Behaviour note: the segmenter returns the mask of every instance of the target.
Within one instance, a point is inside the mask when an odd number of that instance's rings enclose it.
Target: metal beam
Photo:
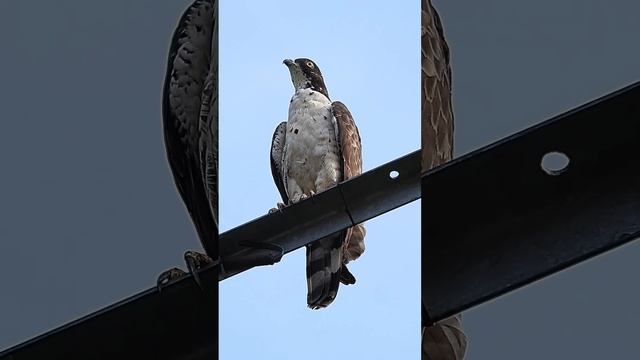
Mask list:
[[[422,178],[422,234],[422,299],[426,312],[424,322],[429,324],[496,297],[640,237],[640,82],[627,87],[450,162],[425,174]],[[565,153],[570,162],[566,170],[557,174],[549,174],[540,168],[543,155],[554,151]]]
[[[419,150],[407,155],[343,183],[334,188],[272,214],[264,216],[220,235],[222,262],[226,265],[233,263],[238,266],[225,266],[226,273],[218,275],[218,262],[198,272],[206,288],[202,291],[197,288],[191,275],[165,286],[160,293],[153,288],[4,351],[0,355],[0,360],[15,360],[39,358],[56,359],[110,359],[115,358],[196,359],[213,358],[217,351],[217,280],[223,279],[257,265],[253,254],[260,251],[255,247],[242,244],[255,242],[280,246],[287,253],[318,239],[396,208],[419,198]],[[399,172],[395,178],[389,177],[392,171]]]
[[[415,151],[292,206],[242,225],[220,235],[220,247],[223,263],[227,272],[219,275],[218,263],[209,266],[198,272],[206,289],[200,291],[190,275],[165,286],[160,294],[155,288],[148,290],[1,352],[0,360],[16,360],[40,358],[55,359],[102,359],[125,358],[184,359],[210,359],[217,353],[217,280],[223,279],[257,265],[254,254],[260,250],[245,244],[255,242],[280,246],[287,253],[318,239],[377,216],[417,199],[420,195],[419,177],[420,153]],[[398,173],[394,179],[389,176],[394,171]]]
[[[339,184],[335,187],[269,215],[263,216],[228,231],[220,235],[220,252],[223,266],[220,275],[220,281],[256,266],[270,264],[280,260],[279,256],[297,249],[307,244],[377,216],[420,198],[420,151],[418,150]],[[275,250],[269,250],[273,256],[261,256],[265,251],[265,247],[282,249],[279,255]],[[392,173],[397,171],[397,176],[391,177]]]
[[[181,360],[188,359],[214,359],[218,352],[217,319],[217,271],[213,265],[199,272],[203,284],[212,284],[202,289],[198,288],[190,275],[164,287],[160,294],[155,288],[145,291],[84,317],[1,352],[0,360],[63,359],[126,359],[124,358]]]

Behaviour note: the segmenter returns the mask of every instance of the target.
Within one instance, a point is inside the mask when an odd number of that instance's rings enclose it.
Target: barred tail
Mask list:
[[[345,237],[345,231],[319,240],[307,246],[306,254],[307,262],[307,282],[308,286],[307,301],[308,306],[313,309],[317,309],[326,307],[331,304],[337,294],[340,282],[343,263],[342,245]]]

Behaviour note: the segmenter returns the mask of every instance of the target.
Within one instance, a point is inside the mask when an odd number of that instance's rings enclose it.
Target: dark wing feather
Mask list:
[[[213,163],[217,161],[217,74],[209,74],[213,69],[217,68],[217,21],[217,0],[197,0],[184,12],[172,37],[163,92],[162,108],[165,145],[169,164],[178,190],[196,228],[199,237],[208,255],[217,259],[217,219],[214,215],[217,211],[217,168]],[[203,107],[203,103],[209,103],[209,108]]]
[[[288,197],[284,183],[284,172],[282,167],[283,163],[282,163],[284,147],[286,139],[286,122],[281,122],[276,128],[273,135],[270,156],[271,171],[274,181],[281,196],[284,204],[288,204]]]
[[[201,172],[204,176],[203,179],[208,200],[212,211],[216,229],[218,228],[218,115],[218,59],[217,55],[218,41],[217,4],[214,4],[212,18],[214,19],[211,40],[209,63],[209,67],[202,94],[199,128],[200,141],[199,142]]]
[[[422,0],[422,148],[422,172],[426,171],[451,159],[453,155],[453,133],[454,123],[451,99],[451,71],[449,61],[449,49],[444,37],[442,25],[438,14],[432,5],[430,0]],[[423,328],[422,341],[422,359],[429,360],[460,360],[464,358],[466,347],[466,337],[462,329],[459,315],[446,319],[435,325]]]

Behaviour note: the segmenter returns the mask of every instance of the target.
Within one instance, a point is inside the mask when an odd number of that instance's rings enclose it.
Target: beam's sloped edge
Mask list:
[[[426,312],[425,323],[432,323],[491,299],[637,238],[640,233],[640,147],[640,83],[634,84],[485,147],[428,172],[422,176],[422,217],[423,221],[422,270],[422,297]],[[565,153],[569,160],[569,166],[560,174],[550,175],[541,168],[542,157],[551,152]]]
[[[23,360],[36,358],[59,359],[104,359],[133,357],[163,359],[208,358],[217,353],[217,304],[218,280],[225,277],[219,274],[220,269],[217,263],[199,271],[202,282],[207,287],[202,290],[198,288],[190,275],[164,287],[160,294],[155,288],[140,293],[110,306],[1,352],[0,359]],[[419,174],[419,150],[409,154],[343,183],[336,187],[277,213],[265,216],[221,234],[221,255],[251,253],[252,249],[245,249],[238,243],[243,240],[261,241],[280,245],[288,252],[327,235],[379,215],[415,200],[420,197]],[[398,172],[398,177],[392,178],[388,175],[393,171]],[[225,273],[230,276],[236,273]]]
[[[154,288],[145,291],[10,348],[0,353],[0,360],[55,359],[96,359],[141,358],[168,359],[200,358],[204,354],[217,354],[217,323],[218,305],[217,268],[210,266],[199,273],[203,284],[213,284],[201,290],[196,286],[191,274],[168,285],[159,292]]]

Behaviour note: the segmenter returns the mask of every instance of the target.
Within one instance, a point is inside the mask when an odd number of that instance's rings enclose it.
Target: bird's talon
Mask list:
[[[196,283],[201,290],[204,290],[198,274],[199,270],[205,266],[214,262],[211,258],[204,254],[192,251],[186,251],[184,257],[188,270],[193,276]],[[156,286],[159,292],[168,284],[187,275],[187,272],[184,271],[177,268],[173,268],[164,272],[158,277]]]
[[[157,280],[156,287],[159,293],[167,284],[173,281],[183,277],[186,275],[186,272],[177,268],[172,268],[160,274]]]
[[[268,214],[271,214],[276,212],[280,210],[281,209],[275,208],[271,208],[268,212]]]
[[[271,208],[268,213],[271,214],[275,212],[281,211],[287,206],[284,203],[278,202],[276,208]]]
[[[198,287],[202,289],[202,285],[199,278],[198,271],[198,266],[197,262],[193,256],[188,256],[185,252],[185,256],[184,256],[188,271],[192,274],[193,278],[196,283]]]
[[[306,199],[310,197],[310,195],[304,194],[305,193],[297,195],[290,199],[290,204],[294,204]]]
[[[192,251],[188,251],[183,255],[189,271],[193,276],[194,280],[199,288],[200,288],[202,291],[203,287],[198,274],[199,270],[205,265],[213,263],[212,259],[206,255],[196,252]]]

